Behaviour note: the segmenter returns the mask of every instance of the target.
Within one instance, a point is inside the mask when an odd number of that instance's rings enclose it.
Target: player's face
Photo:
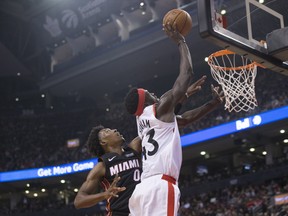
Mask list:
[[[125,140],[121,134],[116,130],[118,129],[103,128],[105,129],[102,129],[99,133],[99,139],[103,142],[112,144],[117,143],[121,143]]]

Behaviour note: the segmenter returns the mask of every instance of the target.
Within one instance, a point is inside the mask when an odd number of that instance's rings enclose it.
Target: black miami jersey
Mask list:
[[[110,184],[112,183],[117,173],[121,178],[117,184],[118,187],[126,187],[126,190],[122,191],[123,192],[118,193],[119,197],[112,197],[107,200],[107,204],[106,209],[108,213],[107,216],[128,216],[129,214],[128,202],[130,197],[133,192],[136,185],[140,182],[142,169],[141,160],[141,154],[136,152],[136,151],[129,147],[124,147],[122,155],[115,153],[106,153],[98,160],[104,162],[106,171],[105,175],[102,181],[102,185],[105,190],[109,188]]]

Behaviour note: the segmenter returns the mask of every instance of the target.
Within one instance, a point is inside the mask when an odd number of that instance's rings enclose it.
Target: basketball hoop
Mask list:
[[[257,107],[257,102],[255,94],[255,78],[257,74],[257,63],[249,59],[239,55],[231,51],[227,50],[222,50],[211,54],[208,58],[208,63],[211,69],[211,73],[213,78],[220,84],[224,93],[225,99],[225,107],[229,112],[236,111],[234,112],[246,111],[246,112]]]

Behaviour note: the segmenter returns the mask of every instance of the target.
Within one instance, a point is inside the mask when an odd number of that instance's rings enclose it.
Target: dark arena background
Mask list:
[[[135,118],[127,114],[123,103],[126,93],[133,87],[144,87],[159,96],[171,88],[179,72],[179,55],[177,45],[168,38],[162,28],[162,18],[171,9],[180,8],[188,12],[192,18],[193,28],[186,38],[192,57],[195,80],[206,74],[207,78],[200,92],[190,98],[183,106],[181,112],[200,106],[212,98],[210,84],[218,85],[212,77],[205,58],[223,48],[199,35],[199,2],[194,0],[12,0],[0,0],[0,7],[0,188],[0,215],[27,216],[46,215],[105,216],[105,201],[92,208],[76,210],[73,203],[78,190],[90,170],[98,161],[88,153],[85,143],[92,127],[100,124],[110,128],[116,128],[129,141],[137,135]],[[255,88],[258,105],[255,109],[244,112],[228,112],[222,105],[204,118],[181,130],[183,151],[183,161],[179,184],[181,191],[181,199],[179,216],[266,215],[288,215],[288,80],[284,73],[258,67],[255,83]],[[248,34],[240,21],[246,17],[242,13],[244,1],[234,0],[204,1],[212,2],[217,10],[227,10],[227,29],[236,30],[239,35]],[[288,22],[288,14],[287,2],[279,0],[256,1],[271,8],[283,15],[284,27]],[[229,9],[238,10],[234,17],[229,17]],[[275,28],[271,18],[271,22],[265,22],[265,27]]]

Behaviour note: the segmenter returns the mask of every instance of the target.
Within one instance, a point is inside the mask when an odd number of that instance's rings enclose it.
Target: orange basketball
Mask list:
[[[190,31],[192,27],[192,19],[190,15],[185,11],[181,9],[172,9],[166,13],[163,19],[163,25],[170,23],[173,27],[174,22],[176,22],[176,26],[178,31],[184,36],[186,36]]]

